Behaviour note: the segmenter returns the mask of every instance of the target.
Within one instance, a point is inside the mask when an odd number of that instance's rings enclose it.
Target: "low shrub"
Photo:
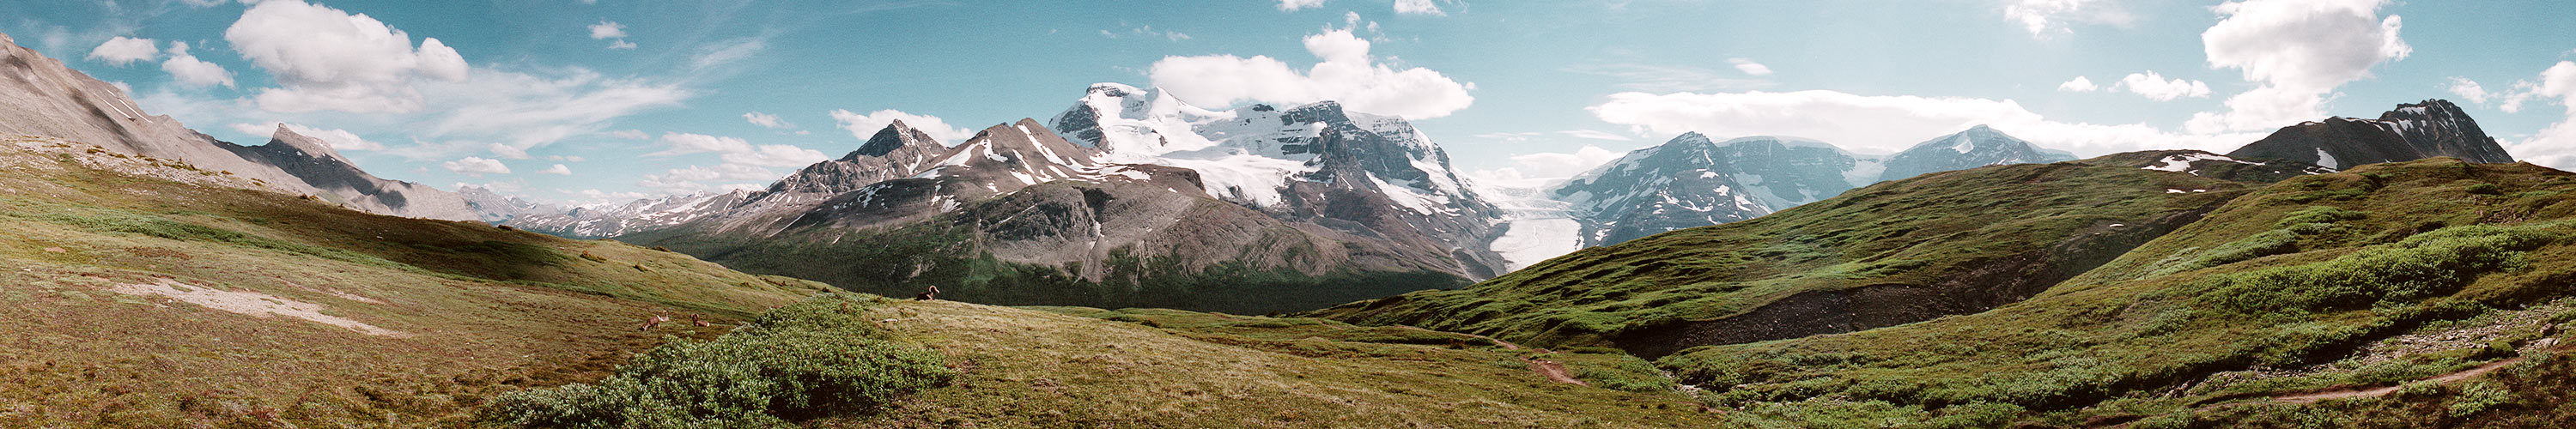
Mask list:
[[[635,357],[612,376],[595,384],[575,384],[500,395],[485,412],[485,418],[502,424],[527,427],[608,428],[783,427],[797,420],[870,411],[910,392],[945,384],[955,376],[937,352],[899,343],[865,321],[859,314],[875,300],[850,294],[832,294],[775,309],[712,341],[675,341]]]

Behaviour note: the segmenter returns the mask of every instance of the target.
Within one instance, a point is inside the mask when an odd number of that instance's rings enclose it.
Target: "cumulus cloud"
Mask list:
[[[568,166],[561,164],[553,164],[552,166],[544,170],[539,172],[543,174],[563,175],[568,176],[572,174]]]
[[[2223,152],[2260,137],[2256,134],[2189,134],[2169,132],[2141,124],[2106,125],[2052,121],[2012,101],[1956,97],[1870,96],[1820,90],[1792,92],[1694,93],[1651,94],[1645,93],[1619,93],[1588,109],[1605,122],[1632,126],[1641,133],[1667,135],[1696,131],[1719,139],[1756,135],[1775,135],[1814,138],[1862,153],[1892,153],[1927,139],[1983,124],[2049,147],[2090,155],[2149,149],[2197,149]]]
[[[2058,86],[2058,90],[2072,92],[2090,92],[2098,90],[2100,88],[2086,76],[2078,76],[2066,82],[2062,83]]]
[[[1774,72],[1765,65],[1758,63],[1746,58],[1732,58],[1728,60],[1736,69],[1746,74],[1756,76],[1765,76],[1770,75]]]
[[[839,127],[850,132],[853,136],[861,141],[867,140],[894,121],[899,120],[941,142],[956,142],[973,136],[973,131],[949,125],[942,119],[935,116],[913,114],[890,109],[872,112],[863,115],[846,110],[834,110],[829,113]]]
[[[1293,11],[1321,6],[1326,0],[1279,0],[1278,8],[1282,11]]]
[[[1335,29],[1303,38],[1307,51],[1323,61],[1304,71],[1298,70],[1281,61],[1266,56],[1240,57],[1231,55],[1167,57],[1151,65],[1148,75],[1155,85],[1191,104],[1216,106],[1229,105],[1245,101],[1290,104],[1335,100],[1351,110],[1416,119],[1446,116],[1471,105],[1473,84],[1458,82],[1438,72],[1424,68],[1399,69],[1370,56],[1371,43],[1346,29]]]
[[[140,61],[150,61],[157,58],[160,52],[156,40],[145,38],[134,38],[119,36],[112,38],[93,49],[86,58],[121,67]]]
[[[2542,72],[2537,81],[2530,84],[2525,94],[2559,104],[2566,108],[2564,119],[2549,126],[2527,139],[2511,145],[2507,148],[2516,158],[2559,169],[2576,169],[2576,61],[2560,61]]]
[[[2466,101],[2477,104],[2485,104],[2491,99],[2491,94],[2478,83],[2468,78],[2455,76],[2448,78],[2449,84],[2444,87],[2446,91]]]
[[[267,71],[282,87],[262,89],[256,98],[261,109],[286,113],[328,110],[358,113],[399,113],[415,111],[422,107],[422,94],[410,84],[416,80],[463,81],[468,77],[468,65],[456,51],[435,38],[423,38],[415,49],[409,35],[366,15],[350,13],[298,0],[271,0],[252,5],[225,33],[225,40],[255,66]]]
[[[2382,63],[2406,58],[2413,50],[2399,36],[2401,17],[2394,15],[2379,17],[2378,10],[2387,0],[2245,0],[2226,3],[2212,8],[2224,18],[2202,34],[2206,56],[2212,67],[2239,69],[2245,79],[2261,86],[2225,100],[2227,111],[2198,113],[2185,125],[2192,131],[2206,133],[2273,129],[2288,124],[2325,117],[2323,103],[2343,84],[2370,76],[2370,69]]]
[[[480,177],[486,174],[510,174],[509,168],[498,160],[475,157],[466,157],[458,160],[443,162],[442,167],[450,171],[476,177]]]
[[[1440,16],[1447,15],[1433,0],[1395,0],[1393,4],[1393,11],[1399,14],[1414,14]]]
[[[289,123],[270,122],[261,124],[247,123],[238,123],[228,124],[229,128],[245,134],[261,136],[271,135],[279,126],[283,125],[294,133],[318,139],[324,142],[337,151],[380,151],[385,149],[385,144],[365,139],[352,132],[340,129],[324,129]]]
[[[606,39],[627,37],[629,35],[623,30],[627,27],[620,23],[603,20],[598,23],[587,26],[591,38],[603,40]]]
[[[2034,37],[2046,38],[2054,35],[2071,33],[2070,23],[2085,23],[2108,24],[2125,26],[2134,21],[2134,17],[2118,6],[2115,2],[2099,0],[2005,0],[2004,17],[2021,25]]]
[[[2153,70],[2142,73],[2133,73],[2126,76],[2115,85],[2115,89],[2123,89],[2153,100],[2166,101],[2182,97],[2207,98],[2212,90],[2203,82],[2178,78],[2167,80]]]
[[[233,74],[219,65],[200,60],[188,52],[190,48],[188,43],[173,41],[168,50],[169,58],[162,63],[162,69],[171,75],[175,81],[183,85],[193,87],[205,87],[219,85],[227,87],[234,86]]]
[[[796,127],[793,124],[783,120],[776,115],[753,111],[742,115],[749,123],[766,128],[775,129],[792,129]]]

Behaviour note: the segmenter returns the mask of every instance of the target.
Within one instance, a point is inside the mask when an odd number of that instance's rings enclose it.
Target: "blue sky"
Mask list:
[[[377,175],[438,185],[482,184],[542,201],[585,202],[760,184],[814,161],[845,154],[888,118],[944,123],[949,137],[1028,116],[1043,120],[1071,105],[1095,81],[1161,86],[1203,107],[1337,99],[1357,110],[1408,117],[1449,151],[1459,169],[1490,178],[1559,177],[1688,130],[1724,137],[1771,134],[1819,138],[1861,153],[1885,153],[1978,123],[2085,156],[2154,148],[2231,149],[2280,126],[2330,115],[2373,116],[2399,103],[2439,97],[2460,103],[2517,156],[2563,169],[2576,167],[2576,7],[2550,0],[2452,2],[2359,0],[2144,1],[2087,0],[1733,1],[1224,0],[1089,2],[1041,1],[494,1],[490,2],[158,0],[0,3],[0,32],[101,79],[124,83],[146,108],[231,142],[257,143],[280,122],[319,134]]]

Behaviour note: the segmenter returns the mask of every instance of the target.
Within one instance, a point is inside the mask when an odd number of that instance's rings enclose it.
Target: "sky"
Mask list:
[[[2459,104],[2519,159],[2576,170],[2576,9],[2560,0],[2416,1],[2358,0],[1995,0],[1857,1],[1580,0],[768,1],[495,0],[490,2],[137,0],[0,2],[0,33],[95,77],[120,84],[145,108],[226,141],[261,144],[279,124],[325,140],[373,174],[448,188],[472,184],[546,203],[597,204],[650,196],[762,186],[802,166],[846,154],[889,120],[903,120],[953,144],[988,126],[1061,113],[1099,81],[1158,87],[1202,108],[1340,100],[1350,110],[1407,118],[1447,151],[1458,170],[1489,182],[1567,176],[1690,131],[1721,138],[1779,134],[1823,140],[1857,153],[1888,153],[1978,124],[2084,156],[2153,149],[2231,150],[2283,126],[2333,116],[2373,117],[2400,104],[2441,97]]]

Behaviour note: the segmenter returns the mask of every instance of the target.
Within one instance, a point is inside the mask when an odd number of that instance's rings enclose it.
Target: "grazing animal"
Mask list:
[[[657,314],[646,319],[644,324],[639,331],[648,331],[662,323],[670,321],[672,319],[667,315]]]

